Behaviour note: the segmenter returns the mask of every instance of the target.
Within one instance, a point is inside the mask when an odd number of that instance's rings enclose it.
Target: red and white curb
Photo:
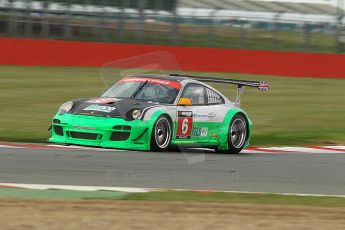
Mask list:
[[[250,147],[242,151],[245,153],[255,153],[259,152],[274,153],[345,153],[345,146],[309,146],[307,147],[264,147],[258,148],[254,147]]]
[[[345,153],[345,145],[341,145],[337,146],[318,146],[296,147],[251,147],[247,148],[242,151],[244,153],[317,153],[321,154],[324,153]],[[88,147],[78,146],[70,145],[72,146],[62,145],[50,144],[46,145],[44,144],[22,143],[18,143],[0,142],[0,149],[11,148],[11,149],[15,148],[20,149],[49,149],[72,150],[96,151],[125,151],[127,150],[113,149],[102,148]],[[202,151],[202,150],[211,151],[209,149],[196,148]]]
[[[57,189],[61,190],[82,191],[109,191],[131,193],[141,193],[163,191],[184,191],[206,193],[213,193],[217,192],[232,193],[260,194],[265,194],[286,195],[303,196],[324,197],[338,197],[345,198],[345,195],[314,194],[300,193],[281,193],[261,192],[239,191],[205,190],[181,189],[156,188],[146,188],[124,187],[119,187],[97,186],[87,186],[65,185],[60,185],[38,184],[31,184],[9,183],[0,183],[0,188],[10,188],[29,189],[40,190]]]

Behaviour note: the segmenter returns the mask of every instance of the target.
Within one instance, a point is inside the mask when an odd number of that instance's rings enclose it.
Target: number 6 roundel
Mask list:
[[[179,111],[178,114],[177,132],[176,137],[180,139],[189,139],[191,135],[192,131],[193,119],[193,115],[192,111]]]

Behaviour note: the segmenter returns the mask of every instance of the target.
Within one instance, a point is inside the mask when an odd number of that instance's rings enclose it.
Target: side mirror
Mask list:
[[[178,102],[178,105],[181,106],[191,106],[192,104],[192,102],[190,98],[180,98]]]

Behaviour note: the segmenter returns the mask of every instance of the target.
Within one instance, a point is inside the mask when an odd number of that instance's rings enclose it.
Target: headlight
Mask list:
[[[132,115],[133,119],[136,119],[140,117],[141,115],[141,111],[139,109],[135,109],[132,111]]]
[[[60,107],[58,111],[59,114],[62,115],[70,111],[73,106],[73,102],[67,102],[62,105]]]

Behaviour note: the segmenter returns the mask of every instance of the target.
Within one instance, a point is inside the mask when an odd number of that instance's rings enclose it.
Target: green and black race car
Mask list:
[[[98,97],[93,98],[72,100],[63,104],[59,109],[52,122],[52,135],[49,141],[57,143],[125,149],[163,151],[173,146],[184,147],[205,147],[214,149],[221,152],[238,153],[249,145],[252,123],[245,112],[239,108],[239,98],[244,86],[256,87],[260,90],[267,90],[269,86],[267,82],[245,81],[171,74],[172,75],[141,75],[129,76],[119,81]],[[238,85],[238,96],[235,102],[231,101],[215,89],[203,82],[229,83]]]

